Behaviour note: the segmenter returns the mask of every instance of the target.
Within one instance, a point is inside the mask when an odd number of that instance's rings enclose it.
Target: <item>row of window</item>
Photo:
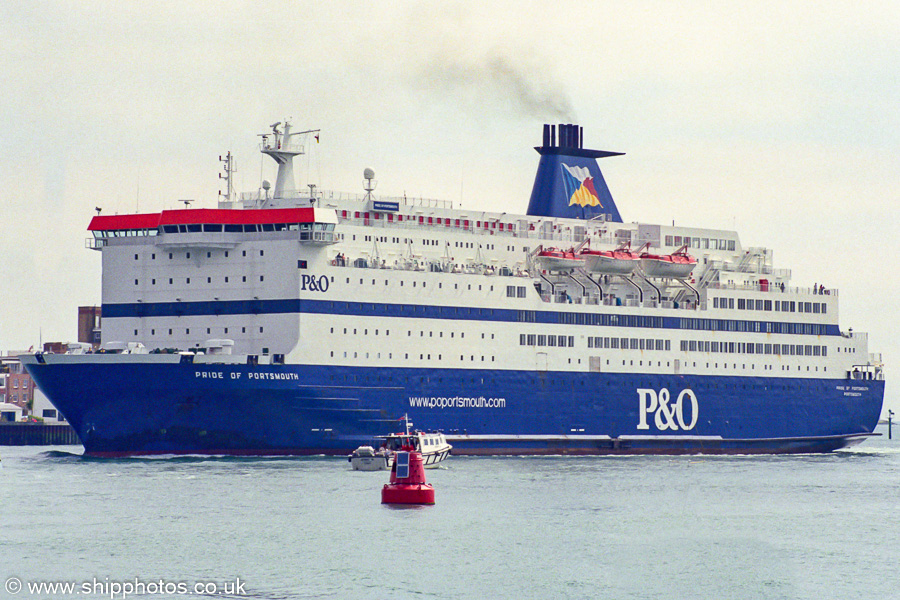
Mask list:
[[[665,245],[679,247],[683,245],[697,249],[707,249],[727,251],[735,251],[736,247],[736,240],[730,240],[722,239],[667,235],[665,238]]]
[[[681,351],[686,352],[757,354],[788,356],[827,356],[827,347],[818,345],[781,344],[739,342],[725,342],[686,340],[681,340]]]
[[[643,350],[668,351],[671,349],[671,340],[655,339],[633,338],[603,337],[588,337],[588,348],[620,349]]]
[[[427,282],[423,281],[418,281],[412,280],[412,287],[416,287],[420,284],[422,288],[427,287]],[[493,285],[488,286],[480,284],[474,284],[478,291],[482,291],[483,287],[488,287],[491,292],[495,291]],[[399,281],[400,287],[403,287],[407,281],[400,279]],[[453,289],[458,290],[460,283],[453,283]],[[365,280],[362,278],[359,279],[359,285],[365,285]],[[437,287],[439,289],[443,289],[443,282],[438,282]],[[469,291],[473,290],[473,284],[466,284]],[[386,286],[390,284],[390,280],[384,279],[384,285]],[[349,277],[345,279],[345,284],[350,284],[350,279]],[[371,285],[376,285],[376,279],[371,279]],[[524,297],[524,287],[522,287],[523,295],[518,297]],[[331,280],[332,284],[334,279],[332,276]]]
[[[368,242],[372,241],[381,243],[410,244],[416,241],[412,238],[404,238],[384,236],[377,236],[365,235],[362,240]],[[477,245],[473,242],[461,242],[457,241],[453,243],[455,248],[464,248],[474,249]],[[434,239],[422,239],[423,245],[436,246],[440,243],[440,240]],[[478,247],[483,248],[487,250],[491,250],[495,248],[495,244],[478,244]],[[507,250],[513,250],[513,247],[507,245]],[[355,234],[351,239],[355,241],[356,238]],[[523,247],[523,251],[527,251],[527,247]]]
[[[390,214],[382,215],[377,212],[372,213],[366,212],[354,211],[352,219],[363,219],[367,222],[371,220],[384,220],[388,222],[398,222],[417,223],[423,225],[463,228],[469,230],[471,224],[476,229],[492,229],[502,231],[512,231],[516,228],[514,223],[502,223],[498,221],[470,221],[466,219],[455,219],[440,217],[431,217],[397,214]],[[350,211],[342,210],[339,216],[343,219],[351,218]]]
[[[169,260],[174,260],[174,251],[167,254]],[[206,251],[206,258],[212,258],[213,251]],[[224,258],[229,258],[229,251],[226,250],[222,253]],[[247,250],[241,250],[241,257],[247,257]],[[191,259],[191,252],[185,252],[185,259]],[[156,253],[150,253],[151,260],[156,260]],[[134,255],[134,260],[139,260],[140,255],[136,252]],[[259,256],[264,256],[264,250],[259,250]]]
[[[343,351],[343,358],[352,358],[356,359],[361,358],[370,359],[368,358],[382,359],[382,352],[353,352]],[[476,362],[476,355],[465,356],[460,354],[460,362]],[[419,360],[432,360],[432,354],[428,353],[420,353]],[[442,354],[434,354],[435,360],[442,360]],[[480,355],[480,362],[486,362],[486,356]],[[404,353],[403,360],[409,360],[409,353]],[[388,359],[393,359],[393,353],[386,353]],[[335,352],[331,350],[330,355],[331,359],[335,357]],[[495,356],[490,356],[490,362],[495,362]],[[415,360],[414,354],[412,359]]]
[[[226,275],[223,279],[223,283],[230,283],[230,277]],[[191,285],[191,279],[192,278],[189,277],[185,278],[185,285]],[[207,284],[213,284],[213,277],[207,277]],[[157,285],[157,278],[151,278],[151,285]],[[174,285],[174,278],[168,278],[168,285]],[[241,282],[246,284],[247,280],[247,276],[241,276]],[[137,277],[134,281],[134,285],[137,286],[140,284],[140,280]],[[259,275],[259,281],[264,283],[264,275]]]
[[[792,323],[761,321],[742,321],[738,320],[681,318],[679,322],[681,329],[716,331],[787,334],[816,335],[827,335],[827,325],[807,323]]]
[[[790,323],[717,319],[680,318],[676,321],[670,318],[652,316],[578,313],[572,312],[556,312],[556,321],[561,324],[567,324],[620,327],[659,328],[675,328],[695,330],[793,334],[816,335],[827,335],[827,325],[808,323]],[[517,322],[537,322],[537,311],[517,311]]]
[[[149,331],[151,336],[156,336],[156,329],[154,328]],[[222,334],[229,334],[229,327],[224,327]],[[174,329],[170,328],[168,330],[168,335],[170,336],[174,335]],[[186,327],[185,331],[185,335],[191,335],[191,329]],[[135,338],[139,336],[139,329],[133,329]],[[206,328],[206,334],[210,336],[212,332],[212,328]],[[241,327],[241,333],[245,334],[248,328],[244,326],[245,327]],[[260,334],[264,333],[264,328],[259,326],[259,332]]]
[[[369,328],[343,328],[343,334],[347,335],[351,333],[356,336],[360,330],[362,335],[369,335]],[[448,337],[452,339],[456,337],[456,332],[450,331]],[[384,329],[384,336],[390,336],[390,330]],[[444,338],[444,331],[442,329],[437,337]],[[373,330],[375,336],[378,336],[381,330],[377,329]],[[465,338],[465,332],[459,332],[459,338]],[[429,337],[434,337],[434,331],[429,331]],[[485,333],[481,333],[481,339],[487,339]],[[407,330],[408,337],[412,336],[412,330]],[[335,328],[331,327],[329,332],[333,334],[335,332]],[[420,337],[424,337],[424,331],[420,330]],[[490,339],[494,339],[495,334],[490,334]]]
[[[506,296],[512,298],[526,298],[526,286],[507,286]]]
[[[196,233],[205,232],[246,233],[288,231],[334,231],[334,224],[318,223],[272,223],[268,224],[197,224],[164,225],[162,229],[164,233]]]
[[[537,346],[560,347],[574,347],[574,336],[555,335],[535,334],[520,334],[520,345],[525,346]]]
[[[737,298],[737,310],[772,311],[779,312],[827,314],[827,304],[823,302],[800,302],[783,300],[753,299]],[[713,297],[713,307],[719,309],[735,309],[735,298]]]

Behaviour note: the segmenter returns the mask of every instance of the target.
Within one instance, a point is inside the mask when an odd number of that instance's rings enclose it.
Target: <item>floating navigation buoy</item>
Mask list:
[[[421,453],[413,451],[398,451],[395,455],[394,463],[391,470],[390,483],[384,485],[382,492],[382,504],[431,505],[435,503],[434,488],[426,482],[424,467]]]

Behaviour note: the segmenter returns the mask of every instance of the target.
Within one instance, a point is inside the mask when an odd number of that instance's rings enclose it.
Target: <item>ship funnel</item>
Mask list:
[[[594,219],[604,214],[609,221],[623,222],[597,163],[598,158],[617,156],[624,153],[583,149],[583,128],[573,124],[544,124],[543,129],[543,145],[535,148],[541,156],[527,212],[531,216],[539,216],[584,219]]]

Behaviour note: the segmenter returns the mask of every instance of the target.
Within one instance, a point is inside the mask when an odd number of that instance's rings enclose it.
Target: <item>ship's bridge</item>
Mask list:
[[[156,237],[155,243],[160,246],[226,248],[233,247],[242,241],[237,234],[264,232],[297,231],[297,241],[318,244],[330,244],[339,241],[339,234],[334,233],[337,217],[334,210],[311,207],[305,208],[260,209],[254,210],[202,209],[169,210],[158,213],[103,216],[98,215],[93,218],[88,228],[94,236],[86,240],[86,247],[100,250],[114,238]]]

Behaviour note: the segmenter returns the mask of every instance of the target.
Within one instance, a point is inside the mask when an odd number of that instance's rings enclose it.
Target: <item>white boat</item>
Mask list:
[[[377,450],[371,446],[361,446],[348,456],[348,461],[351,463],[353,470],[364,471],[372,471],[383,470],[388,469],[391,453],[384,448],[380,448]]]
[[[392,465],[395,452],[401,450],[412,450],[421,453],[425,468],[434,468],[441,462],[449,457],[452,447],[447,441],[443,433],[412,430],[412,424],[405,415],[402,420],[406,421],[405,432],[385,436],[382,447],[389,452],[388,466]]]

